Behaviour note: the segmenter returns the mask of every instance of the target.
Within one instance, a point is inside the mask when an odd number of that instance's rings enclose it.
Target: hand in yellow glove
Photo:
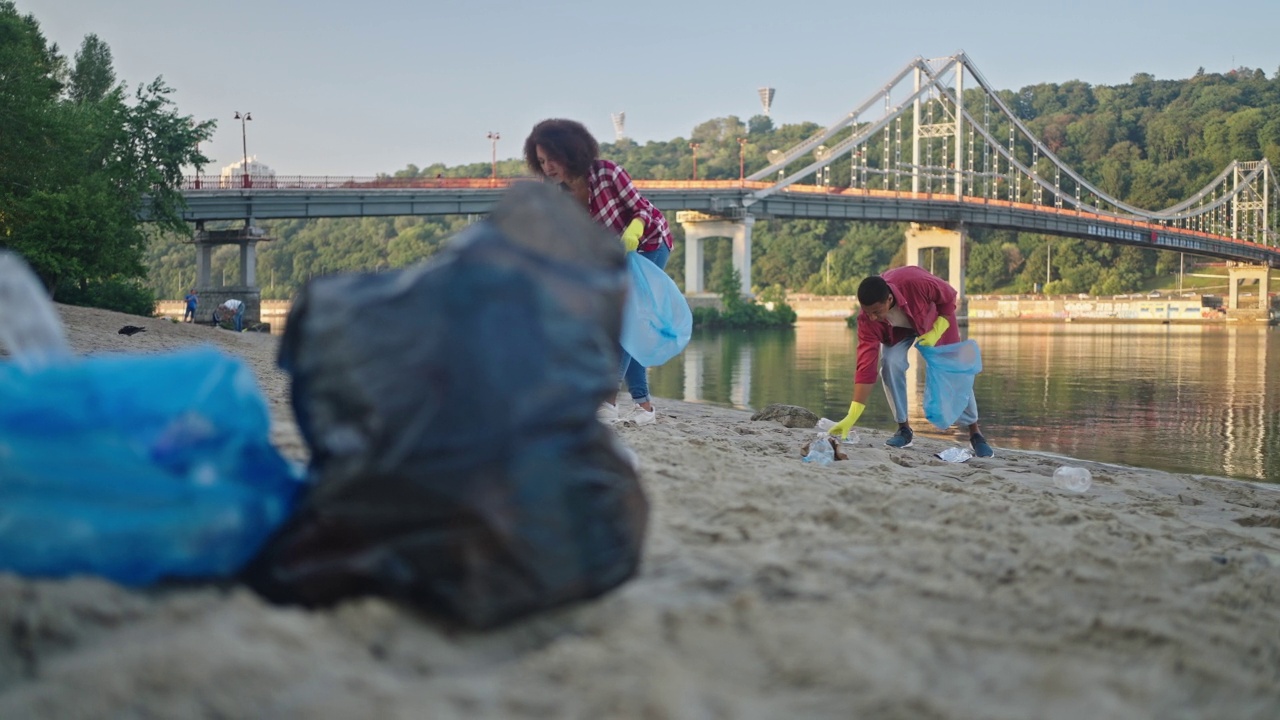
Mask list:
[[[621,235],[621,240],[627,252],[632,252],[638,250],[639,241],[644,232],[644,224],[641,219],[637,218],[630,222]]]
[[[950,326],[949,322],[944,316],[939,316],[930,331],[920,336],[917,342],[918,345],[929,347],[934,346],[941,336]]]
[[[838,436],[841,439],[847,439],[848,433],[858,420],[865,409],[865,405],[854,400],[849,407],[849,412],[846,417],[829,429],[829,434]]]

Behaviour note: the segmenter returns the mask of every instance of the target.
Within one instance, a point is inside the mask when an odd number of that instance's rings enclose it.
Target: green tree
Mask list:
[[[148,291],[139,284],[147,271],[142,261],[147,238],[139,218],[145,204],[157,228],[190,233],[180,214],[183,201],[178,189],[182,166],[200,161],[196,141],[208,138],[213,123],[195,124],[190,117],[179,117],[168,97],[171,91],[160,79],[139,88],[131,100],[115,82],[108,47],[93,35],[85,39],[69,84],[64,83],[66,61],[45,40],[34,17],[19,15],[13,2],[0,0],[0,89],[0,171],[0,207],[5,207],[0,245],[15,250],[26,259],[57,300],[93,304],[101,302],[120,309],[137,309]]]
[[[116,77],[112,66],[113,62],[110,48],[94,34],[89,34],[84,39],[81,47],[75,57],[75,64],[70,76],[69,97],[74,102],[97,102],[103,99],[115,84]]]

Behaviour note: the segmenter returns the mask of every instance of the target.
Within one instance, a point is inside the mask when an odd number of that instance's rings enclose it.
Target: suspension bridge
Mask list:
[[[1256,279],[1265,299],[1270,268],[1280,266],[1274,172],[1266,159],[1234,161],[1190,197],[1165,209],[1143,209],[1119,200],[1066,164],[1018,118],[963,52],[940,58],[915,58],[853,110],[793,147],[768,152],[768,165],[735,181],[635,181],[641,192],[683,227],[686,245],[685,292],[704,292],[703,243],[714,238],[730,238],[744,293],[751,293],[751,227],[758,218],[810,218],[906,222],[907,263],[920,264],[923,250],[947,249],[947,280],[963,294],[965,245],[970,228],[989,228],[1072,237],[1208,256],[1228,260],[1231,309],[1238,307],[1238,284]],[[514,178],[354,178],[292,177],[225,179],[192,176],[185,181],[186,219],[197,224],[197,285],[208,288],[211,246],[235,241],[241,245],[241,287],[253,287],[253,247],[262,236],[253,223],[257,219],[463,214],[486,214]],[[244,220],[246,229],[213,234],[202,231],[205,221]]]

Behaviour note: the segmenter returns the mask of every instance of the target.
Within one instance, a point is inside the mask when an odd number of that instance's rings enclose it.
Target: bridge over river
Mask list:
[[[1239,283],[1257,280],[1261,297],[1267,296],[1270,268],[1280,266],[1274,173],[1266,160],[1232,162],[1218,176],[1186,200],[1158,210],[1138,208],[1113,197],[1064,163],[1016,117],[962,52],[949,57],[911,60],[887,83],[849,113],[794,147],[769,151],[767,165],[734,181],[664,181],[636,179],[640,191],[682,226],[686,245],[685,290],[690,294],[704,292],[704,243],[716,238],[732,239],[734,264],[746,295],[751,293],[751,227],[758,218],[812,218],[910,223],[906,235],[907,263],[920,264],[923,250],[947,249],[946,279],[964,295],[965,240],[972,227],[1047,234],[1196,254],[1229,260],[1229,308],[1239,307]],[[529,178],[417,178],[241,177],[240,181],[199,176],[185,180],[186,218],[197,225],[197,286],[208,287],[212,246],[231,242],[241,245],[241,291],[256,295],[254,247],[264,236],[254,223],[265,219],[480,214],[488,212],[509,184]],[[206,221],[244,221],[243,230],[206,232]]]

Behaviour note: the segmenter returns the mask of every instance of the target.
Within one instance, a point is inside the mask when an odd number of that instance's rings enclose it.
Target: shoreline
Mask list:
[[[0,717],[55,718],[141,717],[330,720],[355,717],[438,718],[655,717],[776,718],[916,717],[949,720],[1171,717],[1270,718],[1280,699],[1280,492],[1247,481],[1130,467],[1000,449],[993,458],[949,464],[935,454],[959,443],[920,435],[905,451],[882,446],[889,432],[868,428],[841,448],[850,458],[825,467],[802,463],[799,450],[815,431],[752,419],[746,410],[659,399],[657,424],[616,423],[613,431],[637,456],[651,514],[640,573],[612,593],[481,634],[448,628],[401,604],[373,597],[315,610],[275,606],[229,582],[131,590],[89,577],[47,581],[0,574],[0,615],[12,638],[0,648]],[[83,308],[57,306],[75,352],[158,352],[207,343],[244,358],[258,380],[272,417],[271,440],[291,460],[309,456],[292,416],[288,376],[274,365],[280,336],[234,332]],[[1093,486],[1083,494],[1055,488],[1052,474],[1065,463],[1092,471]],[[115,331],[124,324],[145,324],[148,331],[125,337]]]

